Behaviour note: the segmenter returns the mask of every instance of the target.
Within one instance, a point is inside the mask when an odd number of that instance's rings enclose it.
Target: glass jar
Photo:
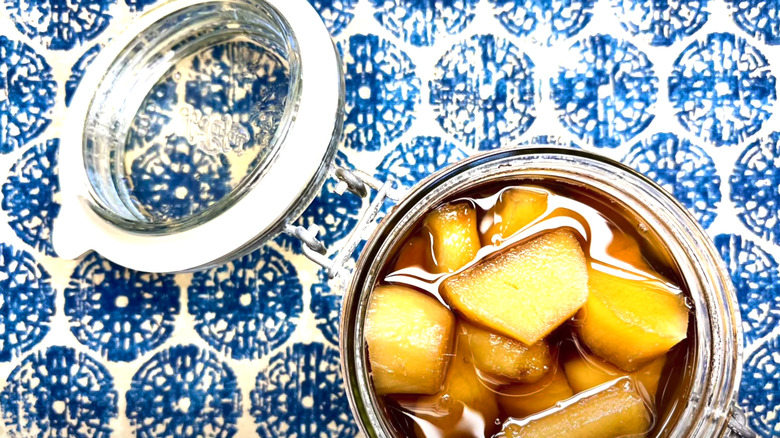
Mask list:
[[[413,225],[435,206],[454,195],[491,182],[550,179],[588,188],[620,204],[640,217],[638,226],[654,230],[669,250],[691,295],[695,327],[691,377],[687,383],[685,404],[674,408],[664,429],[663,436],[681,437],[756,436],[745,424],[744,417],[734,403],[741,375],[742,337],[738,307],[729,275],[711,241],[693,217],[671,196],[650,180],[626,166],[597,155],[581,151],[539,146],[482,153],[440,171],[418,184],[381,222],[366,243],[345,293],[342,315],[340,344],[344,376],[352,409],[367,437],[399,436],[382,412],[378,399],[372,388],[364,339],[364,324],[370,294],[396,243],[403,240]]]
[[[250,252],[287,228],[315,197],[333,167],[333,160],[343,121],[343,78],[339,56],[324,24],[306,0],[177,0],[163,3],[147,11],[107,45],[89,67],[69,109],[59,155],[62,207],[54,226],[53,243],[60,258],[75,258],[93,249],[114,262],[140,271],[177,272],[212,266]]]

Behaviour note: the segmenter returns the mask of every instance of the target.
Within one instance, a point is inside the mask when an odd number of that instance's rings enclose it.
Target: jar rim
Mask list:
[[[392,436],[390,426],[380,413],[379,402],[371,387],[362,325],[368,306],[368,298],[382,268],[397,241],[433,207],[452,195],[492,181],[532,177],[567,178],[619,200],[653,229],[667,246],[691,292],[694,306],[696,341],[694,367],[687,402],[678,415],[679,419],[664,436],[715,437],[725,429],[741,374],[742,336],[736,297],[729,275],[714,246],[702,228],[680,203],[651,180],[625,165],[594,153],[568,148],[535,144],[521,147],[484,152],[440,170],[416,185],[407,195],[383,220],[368,240],[357,262],[354,273],[346,289],[342,311],[340,344],[343,372],[350,404],[364,434],[370,437]]]

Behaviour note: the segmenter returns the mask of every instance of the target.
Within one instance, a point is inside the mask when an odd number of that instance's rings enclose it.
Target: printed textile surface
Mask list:
[[[744,373],[738,398],[751,426],[762,436],[780,436],[780,112],[777,107],[780,66],[780,0],[310,0],[327,26],[341,54],[346,87],[344,131],[336,160],[384,179],[391,176],[406,188],[438,169],[479,151],[544,141],[598,152],[625,163],[659,183],[683,203],[708,232],[730,271],[738,295],[744,335]],[[63,123],[76,88],[102,47],[156,0],[2,0],[0,12],[0,436],[21,437],[339,437],[359,434],[348,405],[339,366],[338,327],[341,296],[318,268],[304,257],[299,243],[285,236],[244,257],[206,271],[174,275],[133,272],[91,252],[77,261],[59,260],[51,242],[52,225],[61,208],[57,150],[68,128]],[[335,195],[331,179],[298,223],[320,225],[326,246],[343,244],[369,202],[351,194]],[[220,163],[184,163],[176,169],[213,169],[207,194],[224,193]],[[149,177],[138,201],[152,204],[166,195],[166,183]]]

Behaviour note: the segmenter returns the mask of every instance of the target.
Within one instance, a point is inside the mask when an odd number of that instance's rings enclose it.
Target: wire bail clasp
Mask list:
[[[341,195],[348,191],[362,198],[368,198],[370,188],[377,192],[373,200],[358,222],[355,228],[350,234],[345,245],[331,257],[327,256],[328,250],[318,237],[319,229],[318,224],[312,224],[307,228],[289,224],[285,226],[284,232],[299,239],[303,244],[303,252],[306,257],[323,267],[330,280],[346,273],[345,264],[360,243],[365,240],[366,232],[375,226],[377,216],[386,200],[397,202],[404,198],[404,192],[395,188],[392,180],[383,182],[362,171],[337,167],[333,173],[338,182],[334,190],[337,194]]]

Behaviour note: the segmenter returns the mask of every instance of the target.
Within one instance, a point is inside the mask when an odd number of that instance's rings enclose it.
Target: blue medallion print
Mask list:
[[[307,208],[294,224],[306,228],[316,224],[319,228],[319,233],[317,237],[327,248],[334,243],[348,236],[357,224],[363,203],[362,199],[356,195],[348,191],[340,195],[334,191],[338,183],[334,177],[330,177],[325,182],[318,196],[311,202]],[[274,240],[283,248],[298,253],[302,252],[300,240],[287,234],[282,234]],[[349,162],[346,156],[342,151],[338,151],[335,160],[336,166],[354,170],[354,166]]]
[[[84,53],[71,68],[71,73],[65,85],[65,100],[66,106],[69,106],[71,102],[76,90],[80,83],[84,75],[87,68],[100,52],[102,45],[98,44],[88,49]]]
[[[57,155],[59,140],[53,139],[32,147],[26,151],[16,163],[12,166],[7,180],[2,186],[3,199],[1,205],[8,218],[8,224],[23,242],[50,256],[55,256],[51,240],[52,225],[60,210],[60,204],[54,199],[59,190],[59,181],[57,173]]]
[[[178,98],[176,91],[177,85],[171,77],[159,82],[152,87],[131,123],[125,148],[126,152],[144,148],[150,144],[154,144],[164,132],[165,127],[169,124],[175,115],[173,107],[177,102]]]
[[[743,39],[728,33],[714,33],[689,45],[676,60],[669,81],[669,97],[680,123],[694,135],[718,146],[735,145],[757,132],[769,117],[776,98],[776,79],[771,73],[767,59],[761,52]]]
[[[78,341],[112,361],[131,361],[163,344],[173,334],[174,320],[180,309],[179,298],[180,292],[173,275],[144,273],[130,270],[114,264],[96,253],[90,253],[77,266],[65,291],[65,313],[71,326],[71,331]]]
[[[336,348],[317,343],[310,344],[295,344],[271,358],[268,368],[258,374],[255,389],[251,391],[251,413],[258,425],[257,432],[261,438],[304,437],[340,437],[355,436],[358,432],[349,407],[340,372],[339,354]]]
[[[127,5],[131,12],[139,12],[143,11],[146,7],[150,6],[156,3],[161,0],[124,0],[126,5]]]
[[[477,35],[450,48],[436,64],[434,78],[430,83],[430,101],[436,115],[436,119],[446,132],[469,148],[486,150],[514,144],[519,137],[529,129],[536,116],[536,101],[538,97],[538,85],[533,76],[533,63],[519,48],[507,40],[490,35]]]
[[[442,168],[468,157],[466,153],[451,143],[443,141],[440,137],[419,136],[406,143],[400,144],[387,154],[377,169],[375,176],[382,181],[391,178],[401,186],[409,188],[429,175]]]
[[[725,0],[729,7],[731,16],[735,22],[741,29],[755,38],[770,45],[776,45],[780,44],[780,1],[776,0]]]
[[[738,218],[751,230],[759,236],[780,245],[780,207],[778,195],[778,189],[780,182],[780,132],[773,132],[765,138],[759,139],[748,145],[737,160],[730,179],[731,187],[731,199],[734,203]]]
[[[351,21],[354,17],[353,11],[359,0],[309,0],[309,2],[317,11],[333,37],[340,34]]]
[[[105,367],[85,354],[63,346],[53,346],[44,351],[39,351],[24,358],[10,374],[0,394],[0,404],[5,428],[11,437],[33,437],[108,438],[112,435],[111,421],[117,417],[118,394],[114,388],[113,379]]]
[[[134,376],[126,396],[126,414],[137,438],[174,438],[199,437],[230,438],[236,434],[236,423],[242,412],[242,397],[235,373],[214,354],[193,345],[171,347],[156,354],[140,367]]]
[[[405,0],[370,0],[374,10],[374,17],[395,36],[415,46],[432,46],[436,41],[437,37],[448,35],[454,35],[462,31],[474,18],[474,9],[479,0],[439,0],[427,1]]]
[[[224,154],[209,155],[196,146],[189,143],[186,138],[171,135],[162,143],[154,143],[141,155],[133,161],[129,175],[131,187],[131,194],[145,211],[158,221],[166,221],[182,219],[203,212],[224,198],[231,190],[230,164]]]
[[[0,242],[0,362],[7,362],[19,356],[40,342],[49,331],[49,323],[55,312],[55,293],[48,272],[28,253]]]
[[[286,104],[290,85],[289,64],[274,52],[253,42],[233,41],[227,43],[217,44],[197,53],[185,66],[180,64],[167,75],[166,80],[184,81],[184,100],[190,107],[174,108],[179,111],[186,109],[201,115],[196,117],[198,123],[203,123],[202,117],[227,117],[236,125],[235,129],[249,136],[237,154],[251,149],[264,149],[270,144],[280,123]],[[266,157],[261,152],[255,151],[258,157]],[[212,124],[211,130],[218,128]]]
[[[556,41],[572,37],[581,31],[590,21],[593,15],[594,0],[488,0],[495,9],[494,15],[507,31],[516,36],[529,36],[534,41],[550,45]]]
[[[51,68],[43,56],[38,55],[32,48],[24,43],[13,41],[0,34],[0,153],[7,153],[22,145],[39,135],[51,123],[51,112],[54,107],[57,85],[53,78]]]
[[[558,117],[565,127],[580,139],[598,147],[614,148],[630,140],[645,129],[653,119],[658,80],[646,55],[629,42],[616,39],[608,35],[596,35],[574,43],[570,50],[571,56],[563,59],[557,75],[552,80],[552,96]]]
[[[415,76],[415,65],[406,54],[390,42],[375,35],[352,35],[345,46],[340,47],[344,62],[345,88],[345,120],[344,124],[345,146],[360,151],[376,151],[399,138],[411,125],[415,117],[415,112],[420,102],[421,81]]]
[[[774,258],[763,250],[756,243],[737,235],[722,234],[715,237],[714,242],[728,268],[736,290],[741,313],[743,333],[748,344],[755,342],[770,332],[780,321],[780,284],[776,283],[780,270]]]
[[[267,245],[249,254],[219,267],[195,273],[188,291],[189,298],[188,309],[195,319],[195,330],[210,346],[235,359],[257,359],[283,343],[291,336],[303,307],[302,288],[295,268],[279,253]]]
[[[320,269],[317,276],[317,282],[312,285],[311,290],[311,309],[315,316],[317,328],[320,329],[326,340],[335,346],[339,346],[339,326],[340,316],[343,298],[343,291],[331,288],[324,270]]]
[[[39,42],[45,47],[52,50],[67,50],[95,38],[108,26],[112,17],[108,10],[116,0],[4,0],[6,8],[19,31],[28,37]]]
[[[582,147],[563,137],[557,135],[541,134],[532,137],[523,143],[523,145],[530,146],[544,146],[548,145],[558,147],[564,147],[576,149],[582,149]]]
[[[127,191],[137,215],[155,222],[188,221],[219,203],[236,187],[249,180],[251,175],[272,157],[276,132],[285,110],[290,81],[288,64],[269,49],[254,42],[234,40],[209,46],[176,62],[157,82],[145,97],[133,119],[122,161],[128,174]]]
[[[638,36],[655,46],[669,46],[676,42],[694,34],[706,23],[709,14],[707,7],[709,0],[612,0],[613,6],[617,13],[623,27],[634,36]]]
[[[780,415],[780,406],[777,402],[777,397],[780,392],[778,385],[780,381],[780,337],[775,335],[758,347],[745,361],[743,369],[743,377],[739,393],[740,405],[745,411],[749,421],[749,425],[761,436],[770,437],[780,436],[780,421],[777,420]]]
[[[670,133],[659,133],[644,141],[634,145],[622,161],[662,186],[687,208],[704,228],[708,227],[715,218],[717,207],[721,200],[720,185],[721,181],[712,158],[701,148]]]

